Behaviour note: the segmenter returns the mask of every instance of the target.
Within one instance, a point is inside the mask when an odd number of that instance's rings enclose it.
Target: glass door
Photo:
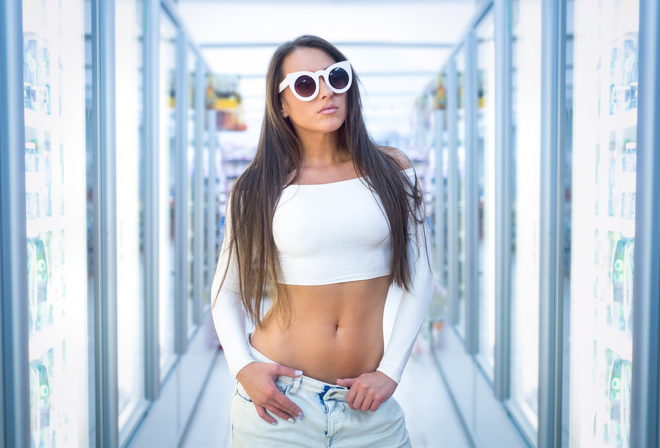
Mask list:
[[[70,446],[87,447],[95,439],[89,425],[95,419],[89,414],[93,401],[93,359],[90,355],[89,334],[91,309],[88,305],[88,290],[93,283],[93,269],[88,260],[87,244],[91,239],[91,230],[86,226],[87,200],[86,132],[85,7],[83,0],[62,0],[58,2],[27,0],[23,2],[23,56],[25,135],[25,147],[20,149],[25,157],[27,233],[26,249],[27,253],[29,349],[30,427],[32,447]]]
[[[528,430],[528,435],[532,440],[536,439],[538,418],[539,304],[539,251],[540,199],[541,91],[541,0],[515,0],[510,4],[512,21],[512,145],[512,201],[511,293],[512,315],[512,374],[511,389],[512,403],[517,411],[519,423]]]
[[[117,310],[119,331],[118,342],[118,402],[120,443],[124,442],[142,414],[146,401],[144,397],[144,367],[145,363],[144,342],[144,219],[143,210],[144,174],[143,119],[143,19],[142,0],[116,0],[115,6],[116,22],[115,40],[116,56],[116,140],[117,168],[117,264]]]
[[[632,362],[632,303],[634,273],[637,125],[637,68],[639,0],[574,0],[574,59],[573,172],[572,256],[571,267],[570,412],[570,446],[630,447],[630,402]]]
[[[439,268],[441,285],[445,288],[448,288],[449,280],[448,268],[449,258],[449,219],[448,215],[449,193],[448,170],[449,158],[449,149],[448,140],[449,136],[448,125],[448,113],[446,109],[443,113],[442,138],[443,143],[440,148],[438,156],[442,161],[442,170],[440,174],[441,192],[443,199],[444,206],[443,210],[436,211],[440,214],[440,222],[441,228],[440,233],[440,237],[442,241],[440,257],[440,264]]]
[[[457,330],[462,337],[465,337],[466,327],[465,273],[465,237],[466,233],[465,208],[465,153],[466,131],[466,115],[463,97],[465,77],[465,60],[466,58],[465,47],[457,52],[455,59],[458,95],[457,114],[457,160],[458,166],[451,169],[457,169],[458,175],[458,290],[458,300],[457,307],[459,312]]]
[[[195,104],[195,83],[196,63],[197,59],[192,49],[187,47],[187,66],[189,92],[188,107],[188,114],[186,122],[188,139],[187,150],[187,159],[188,169],[186,170],[188,187],[188,197],[185,202],[188,225],[187,248],[187,267],[188,271],[187,286],[187,321],[186,326],[189,338],[195,328],[194,319],[194,300],[195,296],[194,291],[194,281],[195,275],[194,268],[195,264],[194,249],[194,241],[195,237],[202,237],[202,235],[195,236],[194,218],[195,178],[196,127],[195,124],[196,117]]]
[[[477,70],[478,102],[477,123],[478,141],[477,145],[478,209],[478,261],[479,357],[485,370],[492,378],[494,365],[495,317],[495,141],[495,71],[494,18],[492,10],[476,28],[477,42]]]
[[[438,134],[436,138],[435,155],[441,168],[435,172],[436,193],[441,196],[435,201],[434,216],[435,221],[434,230],[435,270],[437,278],[443,289],[448,288],[448,274],[447,270],[448,250],[448,220],[447,216],[448,204],[448,165],[448,123],[446,94],[447,82],[447,75],[444,71],[439,76],[435,102],[436,112],[436,119],[435,126]]]
[[[212,282],[215,265],[211,259],[215,252],[209,248],[212,240],[211,233],[215,231],[215,226],[211,225],[210,218],[213,212],[210,199],[215,183],[215,170],[211,168],[210,159],[211,138],[213,134],[211,131],[210,109],[213,105],[214,94],[212,82],[212,76],[209,72],[204,75],[205,82],[204,107],[204,111],[202,119],[204,123],[203,130],[203,164],[204,168],[203,179],[204,190],[203,199],[203,219],[204,237],[203,248],[204,252],[203,273],[203,301],[202,308],[204,315],[210,303],[210,290]]]
[[[159,143],[160,147],[159,160],[159,218],[160,290],[159,313],[160,364],[161,380],[168,374],[176,359],[174,340],[175,323],[174,319],[175,301],[175,260],[176,260],[174,219],[175,197],[176,111],[175,107],[176,95],[176,46],[177,28],[167,13],[161,10],[159,58],[159,101],[160,107],[159,128]]]

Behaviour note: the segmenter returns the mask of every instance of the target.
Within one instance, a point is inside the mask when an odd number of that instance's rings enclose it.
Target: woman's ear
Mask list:
[[[289,115],[287,110],[288,108],[285,101],[282,98],[282,100],[280,103],[280,113],[282,117],[286,119]]]

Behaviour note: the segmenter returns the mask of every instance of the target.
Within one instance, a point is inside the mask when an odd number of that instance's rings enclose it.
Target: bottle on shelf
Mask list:
[[[37,296],[37,259],[36,248],[31,238],[27,238],[27,267],[28,289],[28,327],[30,336],[35,332],[36,327],[38,303]]]
[[[615,356],[610,372],[608,384],[608,399],[609,417],[606,428],[605,442],[610,446],[630,448],[629,430],[630,418],[630,402],[632,365],[630,361]]]
[[[25,165],[26,187],[26,216],[28,220],[34,220],[41,217],[41,200],[40,196],[41,190],[41,181],[40,177],[41,171],[41,158],[37,152],[35,142],[25,142]]]
[[[205,95],[205,109],[209,110],[213,109],[215,100],[215,92],[213,84],[213,76],[208,74],[207,79],[207,85]]]
[[[31,361],[29,364],[29,379],[30,413],[31,448],[35,448],[40,445],[40,439],[38,429],[40,426],[39,391],[40,393],[39,382],[39,371],[37,365],[38,361]]]
[[[626,110],[637,108],[637,53],[635,41],[630,39],[624,41],[624,55],[625,59],[624,66],[624,82],[626,90]]]
[[[41,359],[30,362],[30,390],[34,392],[34,396],[31,396],[31,431],[32,445],[38,448],[54,446],[53,433],[51,426],[51,394],[49,374],[48,369]]]
[[[619,170],[618,174],[619,178],[617,182],[620,194],[620,215],[623,220],[635,220],[636,194],[636,142],[629,142],[625,144],[625,149],[623,153],[620,157]]]
[[[634,238],[629,238],[625,237],[618,240],[615,247],[612,269],[612,282],[613,290],[612,294],[611,319],[612,324],[617,330],[625,331],[628,337],[632,338],[632,318],[634,263]]]
[[[44,242],[41,238],[33,238],[32,243],[34,244],[36,255],[36,279],[35,283],[36,289],[36,302],[37,306],[35,327],[37,331],[47,327],[51,322],[50,303],[48,299],[48,266],[46,248]]]
[[[38,88],[37,97],[39,104],[39,109],[49,115],[50,115],[51,111],[50,101],[51,97],[50,78],[50,53],[48,48],[45,46],[41,48],[40,47],[37,53],[38,71],[40,79]]]
[[[24,88],[27,92],[27,99],[25,99],[25,107],[33,110],[37,110],[37,107],[35,99],[35,89],[37,85],[37,41],[33,39],[29,39],[24,49]]]

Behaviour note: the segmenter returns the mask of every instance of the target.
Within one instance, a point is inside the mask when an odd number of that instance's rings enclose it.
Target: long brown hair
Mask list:
[[[335,46],[316,36],[304,35],[282,45],[275,52],[268,67],[265,114],[256,154],[248,167],[236,181],[230,194],[228,214],[232,230],[228,248],[230,258],[235,255],[240,298],[247,314],[258,327],[262,322],[261,313],[266,296],[272,299],[271,310],[289,311],[289,303],[281,281],[282,274],[272,228],[274,214],[288,175],[295,171],[294,177],[288,184],[294,184],[301,174],[301,144],[291,122],[280,114],[279,82],[283,79],[282,67],[284,59],[296,48],[303,47],[321,49],[338,62],[348,60]],[[392,151],[382,149],[370,138],[364,122],[357,76],[353,70],[353,84],[347,92],[347,118],[337,132],[339,145],[350,153],[356,171],[378,195],[389,223],[391,242],[391,281],[408,292],[411,286],[411,270],[408,246],[415,233],[414,225],[424,222],[423,198],[417,182],[413,184],[402,169],[397,157]],[[230,262],[228,260],[220,288],[227,277]],[[425,243],[416,241],[418,251],[425,249]]]

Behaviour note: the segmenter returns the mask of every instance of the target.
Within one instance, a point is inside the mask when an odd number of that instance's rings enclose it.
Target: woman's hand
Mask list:
[[[303,372],[286,367],[271,363],[256,362],[252,362],[241,369],[237,375],[237,379],[241,384],[252,401],[260,417],[271,424],[277,424],[277,421],[266,412],[267,411],[293,423],[296,417],[302,420],[303,415],[302,411],[296,404],[283,394],[280,391],[275,384],[274,380],[280,375],[292,377],[299,377]]]
[[[337,380],[337,384],[345,387],[349,387],[349,392],[346,398],[347,403],[351,409],[356,410],[375,412],[380,406],[392,396],[397,386],[396,382],[380,371],[365,373],[356,378],[342,379]]]

